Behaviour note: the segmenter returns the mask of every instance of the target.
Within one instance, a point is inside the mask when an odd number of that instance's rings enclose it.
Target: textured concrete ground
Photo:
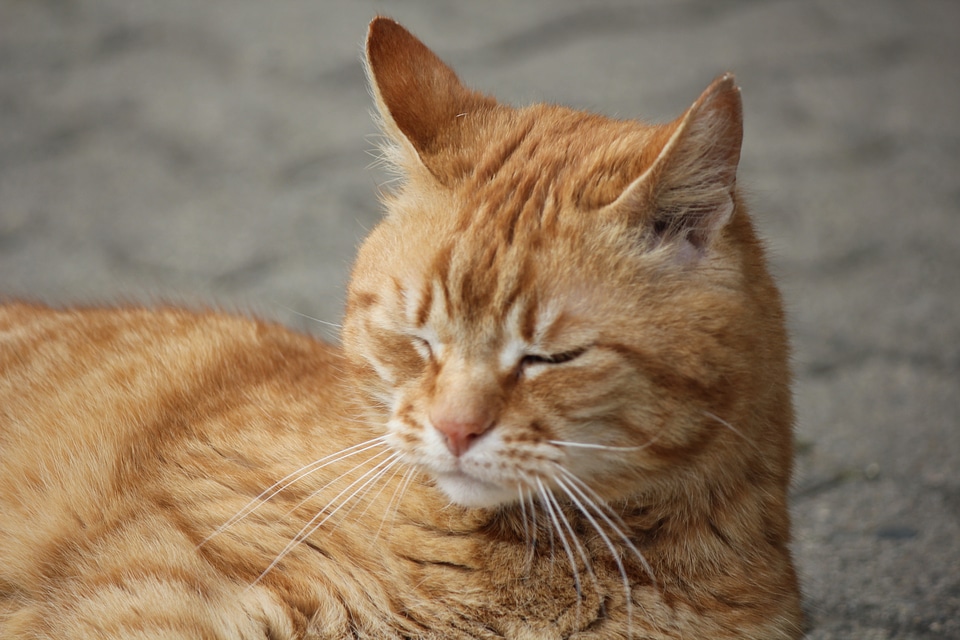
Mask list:
[[[366,23],[377,11],[396,16],[456,66],[465,81],[511,102],[557,101],[610,114],[664,120],[680,113],[718,72],[737,71],[746,104],[746,139],[741,172],[789,303],[796,353],[800,454],[794,501],[796,544],[813,638],[960,638],[960,46],[960,4],[953,1],[667,0],[376,2],[369,0],[164,0],[0,0],[0,293],[57,302],[169,299],[249,310],[325,335],[330,330],[304,316],[337,322],[354,245],[379,216],[375,189],[386,178],[367,168],[373,143],[359,53]]]

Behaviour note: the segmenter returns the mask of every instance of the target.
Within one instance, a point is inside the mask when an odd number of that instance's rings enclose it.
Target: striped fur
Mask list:
[[[735,182],[741,135],[740,93],[729,75],[716,80],[680,119],[658,127],[545,105],[514,109],[467,88],[432,52],[396,23],[380,17],[370,24],[366,63],[386,139],[384,154],[403,180],[386,201],[387,214],[359,251],[349,290],[341,349],[254,319],[166,308],[68,309],[10,303],[0,312],[0,638],[797,638],[801,635],[797,584],[790,556],[786,492],[790,477],[792,416],[788,354],[781,303]]]

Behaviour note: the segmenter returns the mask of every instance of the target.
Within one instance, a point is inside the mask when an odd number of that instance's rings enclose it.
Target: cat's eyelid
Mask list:
[[[439,338],[435,332],[428,326],[423,326],[407,332],[410,337],[424,342],[434,347],[439,345]]]
[[[520,361],[521,366],[536,364],[551,365],[563,364],[577,359],[589,350],[590,345],[584,346],[548,354],[534,353],[525,354]]]
[[[422,329],[408,334],[415,349],[426,359],[440,355],[442,347],[436,335],[431,331],[426,331]]]

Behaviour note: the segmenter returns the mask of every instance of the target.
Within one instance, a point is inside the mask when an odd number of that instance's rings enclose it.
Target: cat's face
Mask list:
[[[558,473],[558,464],[582,476],[597,462],[614,463],[620,456],[599,456],[563,443],[634,446],[650,439],[643,429],[625,428],[624,394],[635,396],[638,382],[612,346],[625,305],[615,303],[617,290],[623,286],[604,264],[610,248],[591,234],[558,233],[556,202],[527,203],[529,220],[509,202],[487,202],[484,214],[452,192],[428,202],[418,199],[391,217],[370,237],[360,260],[370,261],[370,280],[356,280],[351,301],[352,352],[369,370],[371,388],[386,409],[389,442],[409,461],[429,471],[452,500],[465,505],[488,505],[519,498],[518,488]]]
[[[737,351],[748,338],[736,244],[723,231],[735,211],[733,180],[739,149],[739,99],[729,79],[718,81],[682,120],[662,128],[617,122],[556,107],[507,108],[462,88],[452,73],[407,33],[370,34],[367,60],[395,162],[406,177],[404,186],[387,201],[388,214],[361,248],[350,289],[343,341],[356,380],[386,425],[388,443],[408,462],[428,472],[452,501],[467,506],[492,506],[519,500],[539,491],[587,486],[605,500],[632,495],[683,459],[689,461],[731,433],[722,426],[739,379]],[[455,83],[431,95],[409,85],[424,75]],[[396,39],[378,49],[378,39]],[[736,139],[733,153],[725,137]]]

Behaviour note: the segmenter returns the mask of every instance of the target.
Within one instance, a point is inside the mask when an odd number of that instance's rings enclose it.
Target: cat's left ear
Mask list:
[[[729,221],[735,209],[735,187],[742,140],[742,107],[739,89],[731,73],[716,79],[678,120],[665,127],[658,136],[662,142],[654,141],[653,147],[662,146],[648,169],[624,191],[610,207],[620,212],[630,212],[637,222],[647,227],[646,232],[653,235],[657,241],[681,243],[685,255],[702,255]]]
[[[496,104],[493,99],[466,88],[460,81],[455,72],[418,39],[402,26],[389,18],[379,16],[370,23],[366,45],[366,68],[384,132],[403,148],[403,169],[421,163],[442,181],[457,169],[451,159],[442,157],[444,152],[459,147],[464,122],[460,119]]]

